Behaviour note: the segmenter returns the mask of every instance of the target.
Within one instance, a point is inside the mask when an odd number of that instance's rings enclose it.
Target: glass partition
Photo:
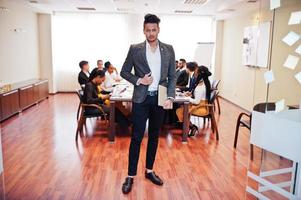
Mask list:
[[[253,160],[250,159],[248,172],[247,176],[246,199],[301,199],[300,167],[301,155],[301,112],[300,108],[301,96],[301,62],[299,61],[301,53],[301,41],[300,37],[301,29],[301,0],[271,0],[268,7],[259,9],[259,26],[263,25],[270,20],[269,49],[267,69],[258,69],[255,77],[254,107],[252,114],[251,134],[250,143],[254,145],[254,155]],[[258,48],[256,53],[258,54],[257,58],[263,55],[262,49]],[[257,34],[263,34],[264,30],[260,30]],[[255,106],[255,105],[262,102],[262,106]]]

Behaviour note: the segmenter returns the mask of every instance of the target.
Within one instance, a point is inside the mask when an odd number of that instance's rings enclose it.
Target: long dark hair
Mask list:
[[[204,81],[204,82],[206,89],[206,98],[209,102],[210,101],[211,85],[209,80],[208,77],[211,76],[211,72],[209,72],[208,68],[204,66],[199,66],[201,67],[198,67],[196,80],[195,83],[194,89],[196,88],[198,84],[202,81]],[[194,90],[193,91],[194,93]]]

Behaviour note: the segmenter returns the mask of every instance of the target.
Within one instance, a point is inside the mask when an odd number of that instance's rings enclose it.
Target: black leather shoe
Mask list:
[[[157,176],[154,172],[150,172],[150,173],[145,172],[145,178],[149,179],[151,182],[157,185],[161,186],[163,185],[163,181],[161,180],[159,176]]]
[[[131,191],[133,183],[133,178],[129,177],[128,176],[125,180],[125,182],[123,184],[122,188],[122,192],[125,194],[127,194]]]

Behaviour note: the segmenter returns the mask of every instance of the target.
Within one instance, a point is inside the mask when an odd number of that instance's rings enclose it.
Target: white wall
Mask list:
[[[95,67],[97,59],[109,60],[116,67],[120,69],[126,57],[130,44],[141,42],[145,40],[143,33],[143,24],[144,16],[139,14],[81,14],[57,13],[53,16],[52,23],[52,30],[54,78],[56,81],[58,91],[73,91],[79,87],[77,80],[77,76],[80,69],[78,64],[81,60],[85,60],[89,61],[91,70]],[[173,45],[177,59],[184,58],[188,61],[193,61],[194,56],[197,46],[197,42],[211,42],[215,39],[212,36],[212,17],[189,16],[161,15],[161,19],[159,39],[163,42],[168,43]]]
[[[40,78],[47,79],[49,80],[49,91],[50,93],[54,93],[58,90],[56,90],[56,85],[54,79],[53,65],[52,58],[52,45],[51,24],[51,20],[52,18],[50,14],[38,14],[38,20],[39,40],[39,46],[40,66]]]
[[[255,23],[252,19],[252,15],[245,15],[236,18],[225,20],[222,27],[218,27],[223,29],[223,39],[222,43],[217,44],[217,49],[221,48],[222,50],[220,77],[221,77],[221,83],[220,87],[221,95],[225,98],[246,109],[251,110],[254,104],[254,82],[256,74],[256,70],[242,65],[242,51],[243,31],[245,26],[249,26]]]
[[[7,13],[3,11],[0,15],[0,25],[1,29],[0,34],[0,80],[1,84],[12,83],[30,79],[39,78],[39,58],[38,35],[37,15],[32,11],[21,3],[16,3],[9,1],[0,0],[0,7],[6,7],[10,10]],[[12,30],[17,28],[21,28],[24,32],[17,33]]]
[[[96,61],[99,59],[108,60],[119,69],[122,65],[129,47],[129,33],[127,30],[128,25],[126,19],[123,15],[115,14],[55,14],[52,19],[52,38],[54,74],[54,78],[57,84],[57,91],[73,91],[79,88],[79,85],[77,79],[80,69],[78,64],[81,60],[85,60],[89,61],[90,67],[90,72],[96,65]]]
[[[217,43],[217,48],[223,49],[219,58],[221,61],[220,68],[221,85],[220,90],[223,97],[248,110],[252,110],[253,106],[258,103],[266,101],[268,95],[268,101],[273,102],[285,99],[288,105],[298,105],[301,99],[301,92],[300,85],[293,76],[301,70],[301,62],[299,62],[295,70],[290,70],[283,67],[284,62],[289,54],[297,55],[293,52],[301,43],[300,39],[293,47],[286,46],[281,40],[291,29],[297,33],[301,32],[301,25],[288,26],[288,23],[291,12],[301,10],[301,0],[283,0],[281,8],[278,8],[275,13],[275,22],[272,53],[271,58],[271,69],[274,71],[275,81],[269,85],[269,93],[264,78],[264,73],[269,69],[260,69],[250,68],[242,65],[242,44],[244,27],[248,26],[255,25],[261,22],[271,21],[273,18],[273,12],[266,8],[256,12],[251,13],[247,13],[243,15],[228,19],[223,22],[223,27],[218,27],[219,31],[223,33],[222,41],[218,40]],[[259,16],[261,17],[260,22],[255,19]]]

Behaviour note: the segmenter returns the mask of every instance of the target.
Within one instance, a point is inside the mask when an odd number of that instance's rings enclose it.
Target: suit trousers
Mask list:
[[[157,150],[159,134],[160,128],[163,122],[164,117],[165,113],[164,109],[160,106],[158,106],[158,95],[152,96],[148,95],[145,100],[141,103],[133,103],[132,111],[133,115],[132,114],[133,124],[133,132],[131,137],[131,141],[129,150],[129,154],[128,175],[131,176],[135,176],[137,173],[137,167],[139,158],[140,150],[141,143],[144,136],[146,126],[146,122],[149,118],[148,134],[148,138],[146,158],[146,169],[153,169],[153,165],[155,160]]]

